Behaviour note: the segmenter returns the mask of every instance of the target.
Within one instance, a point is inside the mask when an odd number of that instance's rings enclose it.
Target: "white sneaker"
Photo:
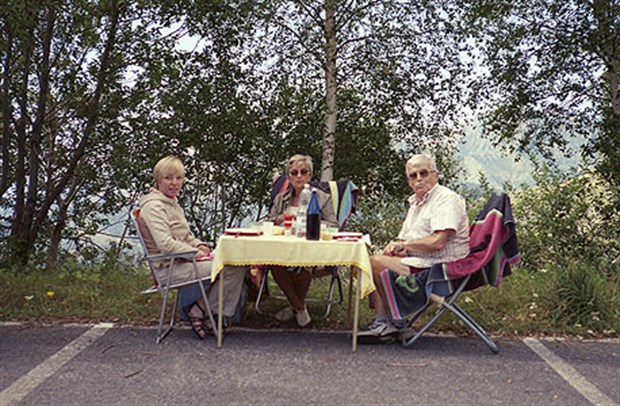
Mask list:
[[[291,306],[287,306],[276,313],[274,316],[277,320],[282,321],[288,321],[292,319],[295,317],[295,313],[293,308]]]
[[[311,319],[306,307],[304,306],[303,310],[295,313],[295,315],[297,323],[300,327],[304,327],[308,325],[311,321]]]
[[[383,342],[388,343],[394,341],[400,330],[393,325],[390,321],[380,321],[376,319],[368,325],[364,330],[359,332],[357,336],[361,344],[373,344]]]

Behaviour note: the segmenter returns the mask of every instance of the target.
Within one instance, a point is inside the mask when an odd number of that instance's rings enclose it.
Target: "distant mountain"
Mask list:
[[[492,146],[491,142],[481,137],[479,131],[471,130],[473,131],[466,131],[466,136],[464,142],[461,146],[459,152],[462,159],[464,168],[467,172],[466,179],[467,183],[479,184],[479,171],[483,172],[493,187],[500,189],[505,182],[509,183],[513,186],[518,187],[524,184],[532,185],[533,181],[532,174],[533,166],[530,160],[526,157],[522,157],[519,162],[515,162],[514,156],[509,156]],[[560,168],[567,169],[579,163],[579,154],[569,159],[557,155],[557,161]],[[579,145],[576,141],[574,145]]]
[[[512,186],[518,186],[523,183],[530,184],[534,182],[531,175],[533,167],[530,161],[522,159],[520,162],[515,162],[513,157],[507,156],[492,146],[491,142],[482,138],[474,132],[470,132],[467,136],[460,148],[460,155],[463,161],[463,165],[467,173],[466,178],[467,183],[479,184],[479,175],[482,171],[493,187],[500,188],[505,182],[509,182]]]

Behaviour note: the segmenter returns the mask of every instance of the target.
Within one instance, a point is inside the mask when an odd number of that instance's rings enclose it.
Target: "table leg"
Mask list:
[[[220,280],[219,281],[218,309],[218,317],[217,324],[218,322],[217,331],[217,346],[219,349],[222,345],[223,327],[222,329],[223,321],[223,307],[224,285],[224,276],[225,268],[223,268],[219,276]]]
[[[360,270],[356,279],[356,290],[354,310],[353,331],[353,335],[352,333],[353,339],[352,348],[353,352],[356,352],[357,346],[358,322],[359,318],[359,307],[361,288],[361,279],[362,275]]]
[[[349,282],[348,295],[347,316],[347,321],[350,326],[352,323],[351,317],[352,317],[351,309],[352,300],[353,286],[354,280],[353,275],[355,271],[354,272],[354,268],[351,264],[351,266],[349,266],[349,275],[350,277]]]

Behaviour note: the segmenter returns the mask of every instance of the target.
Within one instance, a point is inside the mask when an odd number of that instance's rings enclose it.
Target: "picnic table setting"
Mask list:
[[[312,240],[285,233],[284,227],[275,226],[270,222],[252,225],[254,227],[226,229],[223,235],[219,238],[213,259],[212,274],[214,278],[227,266],[258,266],[321,267],[336,266],[349,267],[351,278],[356,280],[353,326],[353,346],[355,350],[360,298],[369,295],[375,288],[372,278],[372,273],[367,245],[370,241],[370,236],[355,232],[341,232],[336,229],[321,228],[319,240]],[[222,336],[218,333],[218,346],[222,345]]]

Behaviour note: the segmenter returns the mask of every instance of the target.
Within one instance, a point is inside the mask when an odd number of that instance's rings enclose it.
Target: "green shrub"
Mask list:
[[[408,208],[408,204],[405,200],[387,197],[378,200],[366,199],[359,199],[357,214],[351,216],[347,224],[347,229],[365,233],[371,236],[372,245],[370,251],[375,252],[382,250],[387,243],[395,239],[399,233]]]
[[[546,312],[546,317],[552,325],[560,327],[565,326],[566,332],[577,333],[617,333],[620,314],[620,301],[618,295],[618,278],[608,279],[595,263],[579,261],[564,266],[550,265],[546,270],[547,277],[541,279],[541,291],[545,293],[541,298],[541,311]]]
[[[526,187],[511,194],[518,235],[524,266],[531,269],[540,269],[548,263],[563,266],[581,260],[594,263],[603,260],[608,266],[598,267],[608,278],[618,274],[618,267],[620,259],[620,216],[617,211],[620,206],[620,193],[597,174],[586,171],[581,175],[570,178],[543,167],[535,172],[536,186]]]

